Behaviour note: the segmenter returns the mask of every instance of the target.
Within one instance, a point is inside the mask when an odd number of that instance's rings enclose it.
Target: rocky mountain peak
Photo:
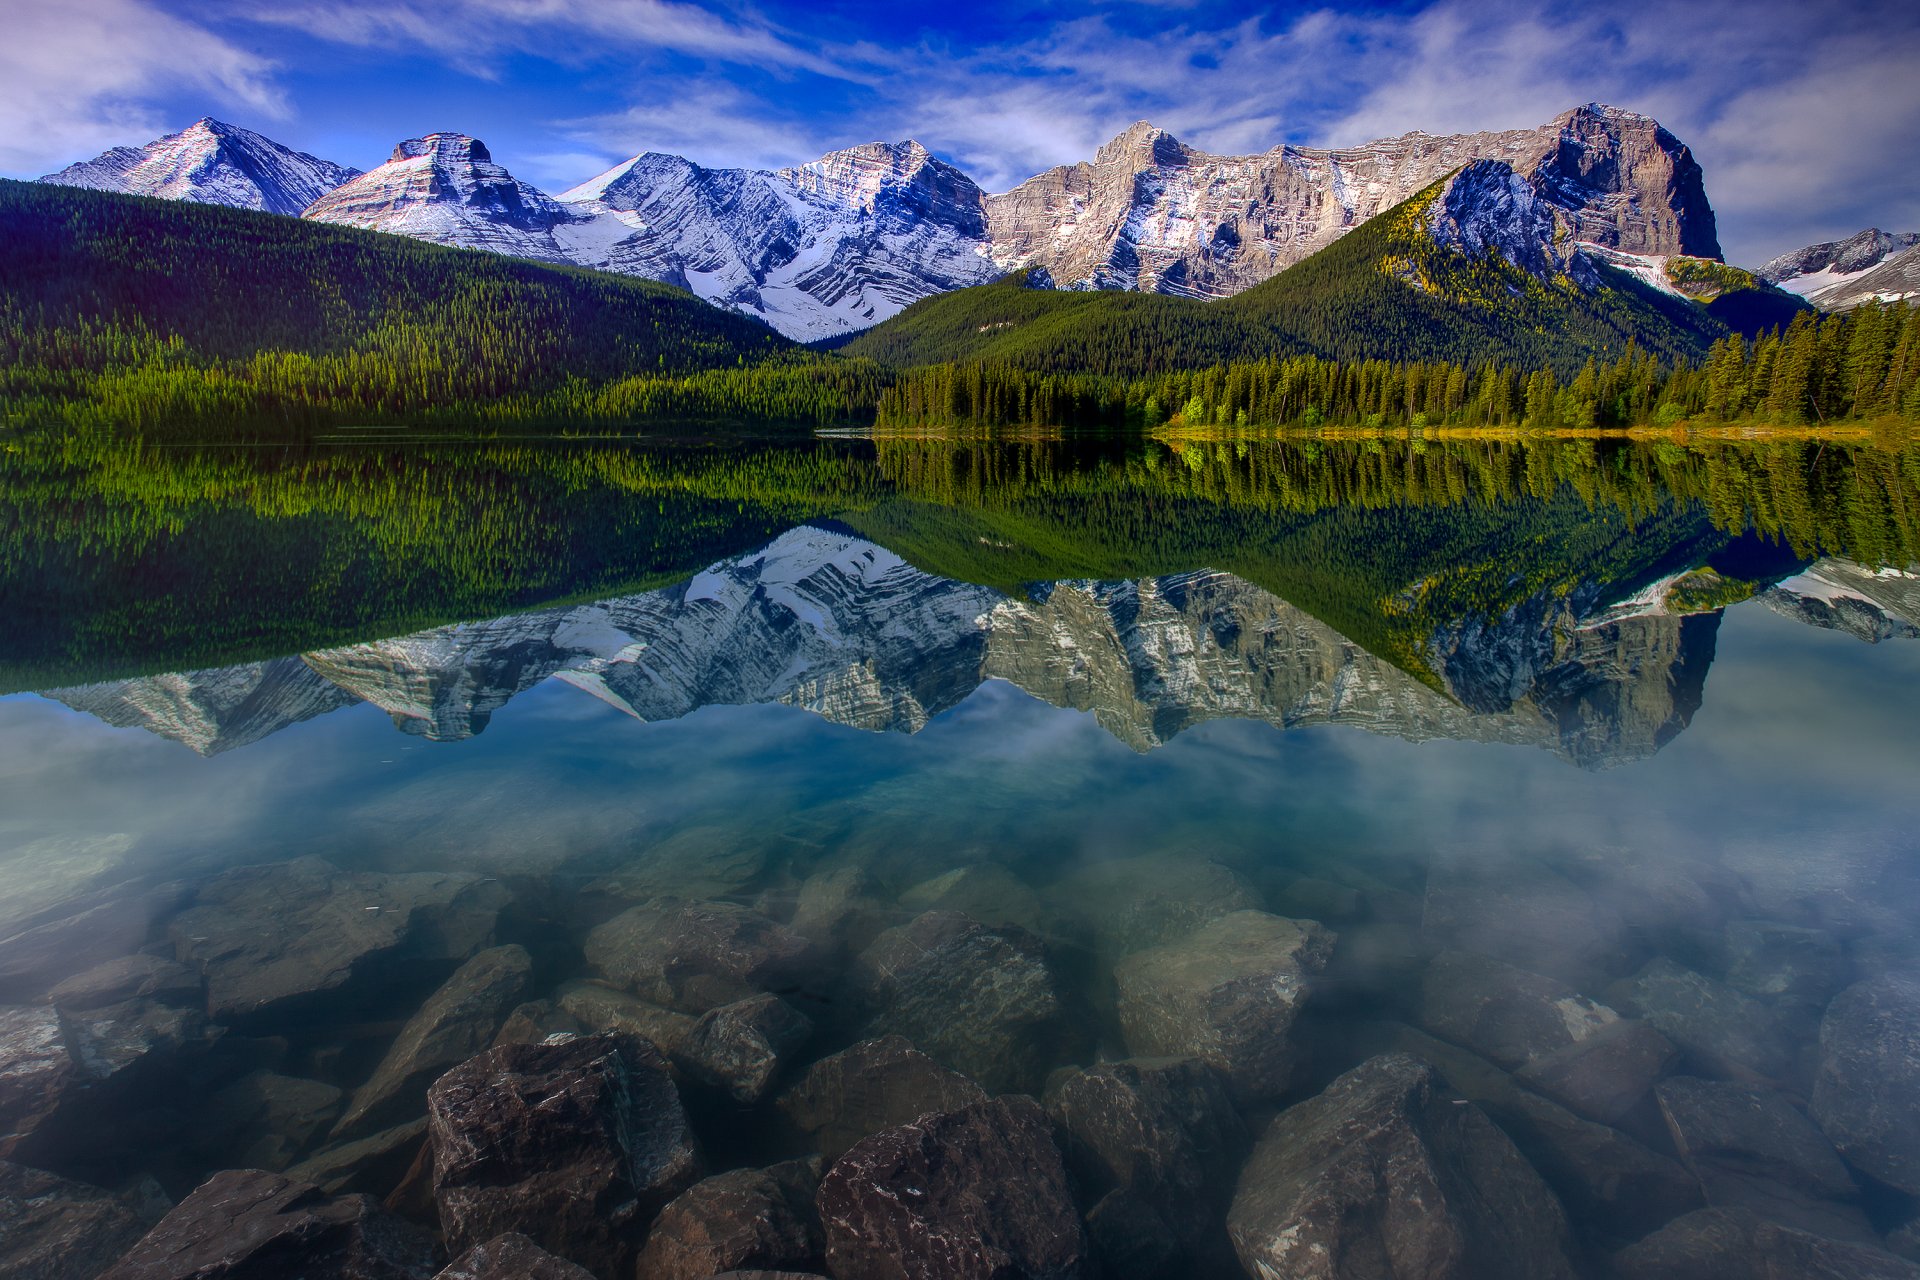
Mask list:
[[[313,201],[357,175],[358,171],[291,149],[244,128],[204,116],[186,128],[139,147],[119,147],[41,178],[42,182],[293,215],[297,215]]]
[[[1814,244],[1770,259],[1756,274],[1762,280],[1799,295],[1825,310],[1843,309],[1871,298],[1907,296],[1913,291],[1920,272],[1909,269],[1920,265],[1920,258],[1909,263],[1920,243],[1920,233],[1894,234],[1872,226],[1845,239]]]
[[[1545,281],[1569,274],[1584,284],[1597,283],[1597,277],[1562,230],[1557,210],[1507,162],[1482,159],[1467,165],[1445,185],[1429,211],[1426,224],[1436,243],[1472,255],[1495,252],[1514,265]]]
[[[1146,121],[1138,121],[1099,149],[1094,162],[1097,168],[1123,167],[1136,169],[1185,164],[1192,151],[1172,135]]]

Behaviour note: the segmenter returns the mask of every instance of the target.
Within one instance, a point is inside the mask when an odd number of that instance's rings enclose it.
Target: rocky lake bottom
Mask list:
[[[1232,539],[1155,556],[1060,528],[1058,487],[1030,508],[860,506],[845,482],[819,510],[774,509],[730,546],[491,610],[414,607],[415,626],[266,628],[239,598],[330,581],[306,563],[166,559],[163,589],[222,580],[200,629],[155,622],[136,653],[113,620],[142,576],[45,572],[47,552],[8,553],[12,617],[52,616],[47,598],[94,600],[98,620],[54,651],[18,627],[0,727],[0,1275],[48,1280],[214,1277],[698,1280],[704,1276],[1479,1279],[1920,1276],[1920,750],[1920,590],[1911,559],[1716,525],[1673,496],[1626,521],[1604,502],[1514,498],[1433,517],[1370,513],[1344,552],[1325,525],[1249,532],[1240,502]],[[962,557],[1041,554],[1056,573],[961,571]],[[1437,564],[1471,565],[1456,533],[1498,567],[1455,595]]]

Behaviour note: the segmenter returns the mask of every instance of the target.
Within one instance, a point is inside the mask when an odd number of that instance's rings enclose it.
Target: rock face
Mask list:
[[[795,1086],[780,1097],[779,1106],[793,1124],[809,1136],[824,1158],[832,1160],[866,1136],[901,1125],[923,1114],[952,1111],[986,1099],[986,1092],[971,1080],[938,1064],[900,1035],[893,1035],[865,1041],[815,1063]]]
[[[1832,1240],[1770,1222],[1746,1210],[1711,1208],[1687,1214],[1614,1257],[1614,1274],[1625,1280],[1821,1280],[1920,1280],[1920,1266],[1875,1248]]]
[[[146,1233],[147,1225],[110,1192],[0,1160],[0,1274],[18,1280],[93,1280]]]
[[[696,1179],[699,1162],[676,1089],[659,1054],[643,1043],[595,1035],[550,1044],[502,1046],[481,1054],[442,1076],[429,1091],[429,1126],[434,1162],[433,1189],[449,1251],[455,1254],[507,1231],[523,1233],[542,1247],[604,1276],[630,1266],[633,1238],[663,1205]]]
[[[1196,1059],[1133,1059],[1073,1071],[1051,1083],[1046,1108],[1065,1137],[1064,1155],[1084,1198],[1124,1193],[1128,1206],[1140,1206],[1157,1218],[1180,1247],[1204,1257],[1215,1252],[1233,1174],[1248,1144],[1248,1136],[1218,1070]],[[1104,1242],[1095,1230],[1096,1247]]]
[[[173,919],[169,933],[180,961],[198,970],[208,983],[207,1013],[222,1020],[274,1012],[302,998],[337,989],[385,964],[461,961],[488,940],[508,893],[496,882],[461,873],[348,873],[316,858],[239,868],[219,875],[201,887],[193,906]]]
[[[1252,910],[1221,916],[1183,940],[1132,954],[1117,966],[1118,1016],[1129,1051],[1137,1056],[1192,1056],[1219,1068],[1238,1098],[1269,1099],[1281,1095],[1291,1084],[1302,1054],[1288,1034],[1308,998],[1312,979],[1326,967],[1336,936],[1313,921],[1293,921]]]
[[[256,133],[205,116],[190,127],[140,147],[116,147],[91,160],[81,162],[38,179],[47,183],[233,207],[297,216],[314,201],[358,175],[358,171],[291,150]]]
[[[1092,162],[1052,169],[987,202],[995,260],[1005,267],[1041,266],[1062,286],[1140,289],[1214,298],[1238,292],[1305,258],[1360,223],[1475,160],[1504,161],[1568,224],[1572,238],[1634,253],[1719,256],[1713,213],[1706,200],[1700,168],[1684,145],[1647,117],[1595,104],[1575,109],[1536,129],[1438,138],[1420,132],[1346,149],[1320,150],[1284,146],[1254,157],[1200,153],[1143,121],[1103,147]]]
[[[357,1091],[333,1131],[336,1138],[367,1132],[419,1113],[427,1086],[442,1072],[489,1046],[505,1017],[527,990],[533,962],[524,947],[509,945],[480,951],[457,970],[408,1022],[371,1078]]]
[[[1772,258],[1756,273],[1762,280],[1808,299],[1821,310],[1839,310],[1880,295],[1886,285],[1894,283],[1894,292],[1905,292],[1893,281],[1907,278],[1897,263],[1905,261],[1917,264],[1915,274],[1920,276],[1920,260],[1911,253],[1920,243],[1920,233],[1892,234],[1870,227],[1846,239],[1812,245]],[[1884,266],[1895,266],[1893,273],[1878,270]],[[1920,290],[1920,280],[1907,287]]]
[[[822,1250],[820,1225],[813,1201],[818,1181],[817,1169],[802,1161],[761,1169],[736,1170],[700,1181],[665,1207],[650,1229],[637,1271],[648,1280],[699,1280],[739,1269],[796,1270],[816,1265]]]
[[[677,156],[649,153],[634,158],[560,196],[572,207],[601,216],[611,243],[579,250],[580,261],[687,287],[712,302],[760,317],[781,333],[805,341],[853,332],[884,320],[921,297],[990,280],[1002,273],[988,254],[984,194],[966,175],[910,142],[870,144],[833,152],[809,164],[779,170],[707,169]]]
[[[557,234],[589,218],[519,181],[495,162],[482,141],[463,134],[435,133],[399,143],[387,162],[315,199],[302,214],[312,220],[400,234],[454,247],[472,248],[552,262],[571,262],[567,244]]]
[[[1415,1275],[1436,1280],[1571,1280],[1567,1223],[1558,1202],[1509,1141],[1477,1107],[1448,1098],[1432,1069],[1400,1054],[1374,1058],[1335,1080],[1323,1094],[1284,1111],[1262,1135],[1239,1180],[1227,1227],[1248,1275],[1295,1280],[1386,1280]]]
[[[423,1280],[434,1273],[432,1242],[426,1233],[383,1212],[364,1195],[328,1200],[312,1186],[259,1170],[230,1170],[215,1175],[174,1208],[117,1263],[102,1274],[100,1280],[276,1280],[296,1275],[306,1280]]]
[[[1920,1195],[1920,977],[1888,975],[1849,986],[1830,1004],[1820,1028],[1820,1063],[1811,1101],[1810,1113],[1848,1161],[1862,1171],[1911,1194]]]
[[[858,969],[875,1012],[867,1028],[872,1036],[902,1035],[938,1062],[977,1081],[990,1092],[1010,1091],[1037,1092],[1053,1065],[1072,1058],[1085,1033],[1038,940],[1018,928],[991,929],[957,913],[935,911],[882,934],[859,958]]]
[[[471,1248],[438,1273],[434,1280],[593,1280],[592,1274],[584,1269],[542,1250],[524,1235],[507,1233]]]
[[[1045,1114],[1031,1099],[1015,1096],[977,1103],[954,1112],[927,1116],[861,1140],[835,1163],[822,1182],[816,1201],[825,1235],[827,1267],[838,1280],[1063,1280],[1084,1274],[1086,1239]]]
[[[586,959],[611,981],[652,1002],[695,1014],[766,992],[791,989],[811,975],[818,959],[811,943],[758,912],[726,902],[680,903],[665,900],[635,907],[594,929],[585,942]]]

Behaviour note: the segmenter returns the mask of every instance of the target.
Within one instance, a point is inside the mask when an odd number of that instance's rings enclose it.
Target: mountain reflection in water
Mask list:
[[[1920,666],[1920,459],[1907,443],[1399,439],[1367,441],[832,442],[232,453],[80,444],[0,455],[0,689],[0,797],[0,1181],[99,1216],[103,1258],[220,1170],[263,1169],[376,1201],[436,1232],[426,1086],[495,1043],[508,1058],[556,1033],[638,1035],[665,1055],[635,1066],[699,1138],[653,1164],[727,1179],[777,1200],[875,1129],[1007,1091],[1042,1096],[1074,1162],[1110,1138],[1139,1160],[1104,1170],[1076,1162],[1066,1233],[1129,1275],[1239,1277],[1236,1239],[1291,1240],[1275,1112],[1297,1131],[1372,1104],[1447,1176],[1447,1204],[1505,1187],[1552,1274],[1633,1274],[1631,1249],[1762,1275],[1786,1255],[1852,1275],[1914,1230],[1920,1159],[1920,1075],[1887,1049],[1920,1020],[1920,804],[1911,786]],[[622,1256],[726,1234],[687,1205],[611,1242]],[[820,1229],[799,1223],[782,1254],[732,1260],[820,1271]],[[995,1203],[1039,1204],[1030,1160]],[[1125,1226],[1170,1224],[1144,1262]]]

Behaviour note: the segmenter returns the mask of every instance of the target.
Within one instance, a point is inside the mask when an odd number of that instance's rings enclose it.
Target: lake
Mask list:
[[[0,458],[0,1156],[111,1193],[98,1240],[104,1265],[168,1205],[223,1169],[266,1168],[438,1229],[428,1086],[491,1046],[618,1034],[675,1093],[679,1130],[638,1134],[616,1227],[547,1224],[604,1274],[700,1275],[701,1211],[752,1237],[726,1264],[825,1270],[819,1212],[876,1134],[937,1112],[963,1128],[1005,1096],[999,1142],[1034,1189],[1020,1229],[1073,1275],[1286,1275],[1289,1219],[1419,1133],[1465,1257],[1529,1258],[1530,1274],[1592,1274],[1613,1254],[1662,1276],[1784,1228],[1841,1276],[1871,1249],[1920,1251],[1920,446],[1894,433],[1842,439],[1510,436],[870,438],[441,442],[375,438],[291,449],[12,444]],[[692,1178],[748,1169],[703,1212]],[[785,1226],[740,1227],[742,1197]]]

